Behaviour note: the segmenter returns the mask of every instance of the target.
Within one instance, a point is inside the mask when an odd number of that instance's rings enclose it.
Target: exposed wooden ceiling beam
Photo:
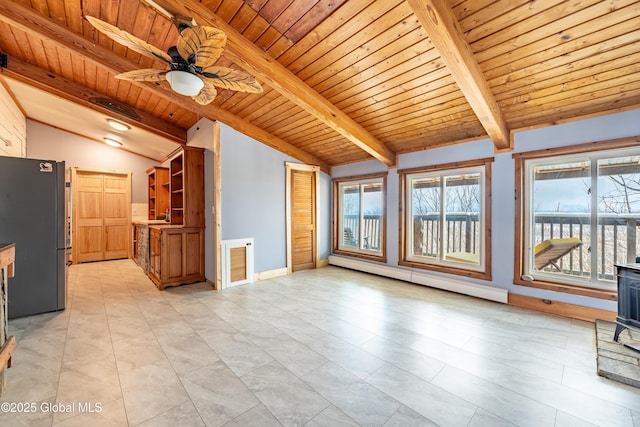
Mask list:
[[[496,151],[504,151],[512,148],[508,129],[498,105],[478,63],[470,47],[466,41],[461,28],[448,2],[444,0],[407,0],[448,69],[469,103],[489,136],[493,140]]]
[[[22,82],[83,106],[117,118],[121,121],[161,136],[179,144],[187,144],[187,132],[183,129],[140,110],[132,108],[141,120],[136,120],[95,103],[90,100],[94,98],[105,98],[104,94],[94,91],[63,78],[52,74],[43,69],[15,58],[9,57],[7,68],[0,69],[1,74]]]
[[[41,38],[48,39],[58,47],[71,52],[114,74],[137,69],[138,65],[133,63],[109,50],[94,44],[94,42],[39,14],[33,10],[7,0],[0,0],[0,21],[4,22],[19,29],[30,35]],[[199,115],[214,121],[218,120],[244,134],[305,163],[319,166],[325,172],[330,173],[330,168],[327,163],[246,121],[213,104],[201,106],[189,98],[179,95],[167,88],[150,83],[140,82],[132,82],[145,90],[170,101]]]
[[[155,2],[172,13],[187,16],[194,18],[199,25],[208,25],[216,27],[224,31],[228,37],[226,49],[223,55],[242,66],[261,80],[266,82],[277,91],[375,158],[390,166],[396,166],[396,154],[340,109],[336,107],[269,55],[257,47],[236,30],[198,1],[192,0],[156,0]]]

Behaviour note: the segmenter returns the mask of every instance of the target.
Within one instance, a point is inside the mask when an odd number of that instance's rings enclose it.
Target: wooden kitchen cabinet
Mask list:
[[[149,276],[159,289],[167,287],[204,281],[204,149],[196,147],[181,146],[168,156],[169,166],[165,181],[163,168],[157,167],[149,170],[149,219],[155,219],[165,211],[159,212],[161,191],[168,190],[168,208],[170,212],[170,222],[166,224],[149,225]]]
[[[169,156],[170,168],[170,224],[175,225],[182,225],[186,227],[204,227],[204,149],[196,147],[181,146]]]
[[[152,167],[146,171],[148,176],[148,220],[165,219],[165,212],[169,210],[170,206],[170,196],[169,187],[170,183],[169,178],[169,169],[164,167]]]
[[[164,225],[149,226],[150,240],[150,255],[149,276],[159,289],[167,287],[204,281],[204,235],[202,227],[188,227]]]

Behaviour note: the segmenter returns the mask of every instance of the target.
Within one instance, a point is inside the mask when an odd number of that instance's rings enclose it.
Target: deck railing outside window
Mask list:
[[[363,226],[362,231],[363,241],[361,247],[363,249],[379,250],[381,247],[381,214],[365,214],[362,219],[363,221]],[[345,230],[349,229],[355,238],[358,234],[359,224],[360,220],[358,215],[344,215],[343,220],[343,225]],[[349,242],[345,232],[343,245],[360,247],[360,242]]]
[[[558,263],[563,273],[578,276],[591,276],[590,264],[591,250],[590,215],[578,213],[573,214],[559,213],[537,213],[535,217],[535,245],[545,240],[569,237],[577,237],[583,242],[581,246],[562,258]],[[615,280],[615,263],[634,262],[636,256],[640,254],[640,241],[637,237],[640,223],[640,214],[600,214],[598,218],[599,249],[598,272],[600,279]],[[480,253],[480,244],[477,214],[456,213],[447,215],[448,237],[447,252],[457,252]],[[414,255],[436,256],[439,250],[438,242],[440,238],[439,213],[413,216],[414,244]],[[380,247],[380,233],[381,215],[372,214],[363,216],[363,249],[375,249]],[[344,215],[344,226],[354,231],[359,228],[359,217],[355,215]]]
[[[577,237],[582,241],[582,245],[563,257],[558,264],[565,274],[584,276],[591,276],[591,263],[592,241],[599,242],[597,267],[599,280],[615,280],[615,269],[614,264],[621,263],[635,262],[635,258],[640,252],[639,242],[637,238],[640,221],[640,214],[599,214],[597,227],[598,239],[592,239],[590,231],[590,214],[586,213],[569,214],[565,213],[537,213],[535,217],[535,245],[546,239],[553,239],[571,237]]]

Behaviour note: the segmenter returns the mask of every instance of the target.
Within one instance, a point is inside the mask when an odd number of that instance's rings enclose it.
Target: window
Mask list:
[[[385,262],[384,248],[386,197],[386,173],[352,177],[334,179],[334,253],[342,254]]]
[[[490,205],[487,188],[490,188],[490,180],[491,158],[474,161],[399,171],[401,188],[401,210],[404,214],[401,223],[404,238],[401,244],[401,265],[439,271],[490,280],[490,242],[488,238],[488,224],[490,224]]]
[[[616,292],[615,264],[634,262],[640,247],[637,235],[640,222],[640,148],[616,148],[621,141],[597,144],[606,150],[593,151],[593,144],[515,155],[518,174],[521,214],[517,219],[516,248],[520,264],[516,266],[515,283],[602,298],[615,298]]]

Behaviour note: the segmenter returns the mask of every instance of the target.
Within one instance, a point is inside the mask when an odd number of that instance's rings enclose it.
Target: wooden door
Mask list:
[[[103,189],[104,193],[103,213],[104,225],[104,260],[126,258],[129,256],[130,226],[130,204],[129,175],[119,175],[105,174],[103,179],[104,185]]]
[[[73,261],[78,263],[103,260],[104,239],[103,220],[103,174],[90,172],[77,172],[74,177],[72,187],[74,195],[72,199],[73,209],[72,219],[75,233],[72,237]]]
[[[312,269],[316,267],[316,184],[316,173],[313,171],[301,170],[291,169],[290,194],[291,216],[291,268],[293,272],[306,269]]]
[[[73,262],[79,263],[124,258],[130,257],[130,225],[131,205],[130,172],[118,173],[73,169],[72,180],[72,223],[73,227],[72,246]]]

